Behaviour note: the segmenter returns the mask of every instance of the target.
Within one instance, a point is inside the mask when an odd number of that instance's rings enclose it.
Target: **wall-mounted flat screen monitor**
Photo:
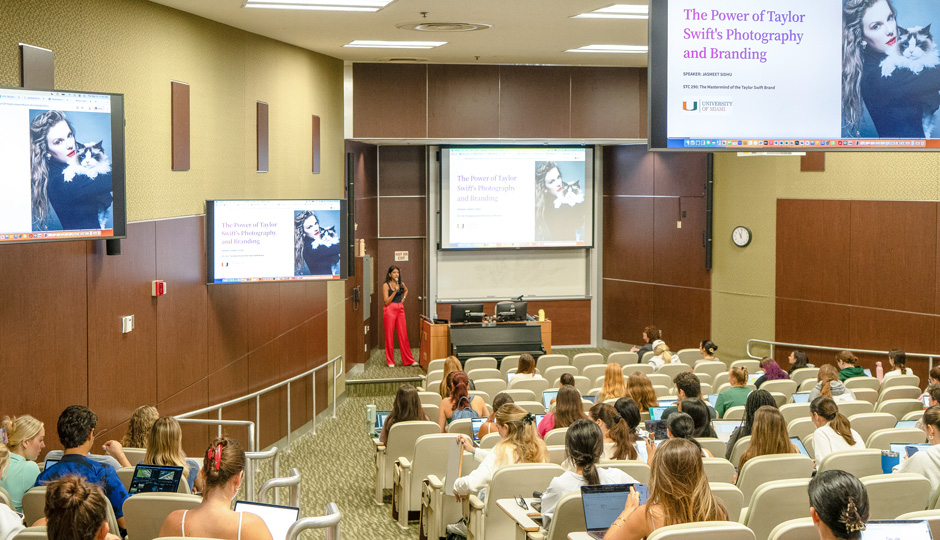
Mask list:
[[[0,181],[0,244],[28,242],[122,238],[126,236],[124,108],[124,95],[92,92],[26,90],[19,88],[0,88],[0,162],[4,165]]]
[[[441,152],[441,249],[569,248],[593,246],[593,149],[589,147],[512,147],[444,147]]]
[[[466,303],[462,304],[451,304],[451,323],[481,322],[485,315],[483,311],[484,307],[482,303]]]
[[[880,0],[858,8],[844,8],[843,1],[729,0],[654,0],[650,2],[649,45],[650,148],[656,150],[738,151],[939,150],[940,138],[940,60],[934,37],[940,24],[940,3],[929,0]]]
[[[347,235],[346,204],[344,200],[211,200],[206,202],[206,220],[207,284],[282,281],[331,280],[347,279]]]
[[[525,321],[527,318],[527,302],[518,301],[497,302],[495,313],[498,321]]]

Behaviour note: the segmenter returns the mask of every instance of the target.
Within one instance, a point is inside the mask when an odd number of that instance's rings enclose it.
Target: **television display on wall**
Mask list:
[[[788,0],[652,0],[650,4],[649,43],[650,148],[654,150],[735,151],[915,151],[940,149],[940,55],[934,37],[940,29],[940,3],[923,0],[878,0],[873,2]]]
[[[526,147],[520,146],[482,147],[444,147],[441,153],[441,249],[569,248],[593,246],[593,149],[589,147]]]
[[[111,239],[126,237],[124,95],[93,92],[27,90],[20,88],[0,88],[0,161],[3,165],[3,173],[0,177],[0,244],[65,240]]]
[[[283,281],[338,280],[347,278],[347,235],[346,200],[210,200],[206,202],[206,228],[207,284]]]

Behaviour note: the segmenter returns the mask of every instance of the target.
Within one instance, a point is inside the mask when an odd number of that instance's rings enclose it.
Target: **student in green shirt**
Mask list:
[[[715,405],[715,409],[720,419],[723,418],[726,411],[733,407],[746,405],[747,397],[751,390],[745,386],[748,380],[748,370],[744,367],[734,367],[729,372],[729,381],[731,388],[725,390],[719,394]]]
[[[852,352],[845,350],[839,353],[836,358],[839,369],[839,379],[843,382],[850,378],[866,376],[862,367],[858,365],[859,360]]]

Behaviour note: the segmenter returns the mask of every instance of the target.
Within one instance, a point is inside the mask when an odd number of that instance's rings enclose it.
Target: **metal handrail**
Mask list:
[[[275,488],[284,487],[289,487],[289,505],[300,508],[301,504],[301,494],[300,490],[301,476],[299,472],[296,468],[291,468],[291,476],[280,478],[275,477],[268,480],[263,484],[259,490],[257,502],[266,502],[265,496],[269,490],[273,490],[274,494],[274,504],[279,504],[278,499],[278,490]]]
[[[751,343],[760,344],[769,346],[770,352],[770,357],[774,357],[775,346],[780,346],[798,349],[808,349],[838,352],[845,350],[849,350],[855,353],[879,355],[887,355],[889,351],[870,350],[846,347],[835,347],[801,344],[797,344],[775,341],[755,339],[748,339],[746,351],[749,358],[760,360],[764,356],[757,356],[751,352]],[[928,370],[933,368],[934,358],[940,356],[940,354],[912,353],[905,352],[906,358],[926,358],[929,362]]]
[[[278,449],[275,445],[266,451],[254,452],[245,452],[246,459],[250,462],[260,461],[273,458],[273,465],[272,478],[275,478],[279,476],[279,456]],[[262,501],[259,494],[252,493],[253,496],[252,501]],[[275,504],[278,504],[277,492],[275,492]],[[259,492],[263,490],[263,485]],[[257,470],[257,466],[255,466],[255,470]]]
[[[316,434],[316,384],[315,373],[328,366],[332,366],[333,389],[332,387],[333,407],[332,418],[336,419],[336,381],[342,375],[342,371],[337,372],[336,364],[343,356],[339,355],[321,365],[265,388],[235,399],[175,416],[178,420],[185,419],[214,411],[217,411],[218,420],[222,420],[222,408],[250,400],[255,398],[256,419],[260,419],[261,415],[260,399],[262,395],[287,385],[286,394],[287,404],[286,411],[287,433],[287,449],[289,450],[291,439],[291,408],[290,383],[308,376],[311,376],[312,428],[312,432]],[[253,445],[260,446],[260,429],[255,429]],[[218,434],[221,438],[221,424],[219,424]]]
[[[286,540],[297,540],[303,530],[325,528],[325,540],[340,540],[340,522],[341,514],[336,504],[330,501],[326,508],[326,514],[323,516],[303,518],[293,523],[287,531]]]
[[[249,453],[254,453],[255,445],[255,426],[254,422],[245,420],[200,419],[186,418],[178,416],[176,418],[178,422],[183,423],[218,425],[220,430],[222,425],[242,425],[248,427],[249,439]],[[249,460],[246,464],[246,474],[247,478],[245,482],[246,493],[248,500],[254,501],[254,494],[255,460]]]

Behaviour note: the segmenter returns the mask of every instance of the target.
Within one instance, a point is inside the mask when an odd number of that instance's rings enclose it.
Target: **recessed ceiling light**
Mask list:
[[[376,12],[389,4],[394,0],[247,0],[242,7],[251,8],[307,10]]]
[[[448,42],[428,41],[389,41],[367,40],[355,40],[344,46],[345,47],[374,48],[420,49],[431,49],[445,44]]]
[[[578,48],[566,50],[565,52],[590,53],[607,53],[630,54],[645,54],[649,51],[647,46],[617,45],[589,45]]]
[[[648,19],[648,13],[649,7],[646,5],[620,4],[616,4],[610,6],[574,16],[573,18],[604,18],[627,19]]]
[[[489,29],[492,25],[481,23],[443,22],[411,22],[397,24],[396,27],[400,29],[428,32],[465,32]]]

